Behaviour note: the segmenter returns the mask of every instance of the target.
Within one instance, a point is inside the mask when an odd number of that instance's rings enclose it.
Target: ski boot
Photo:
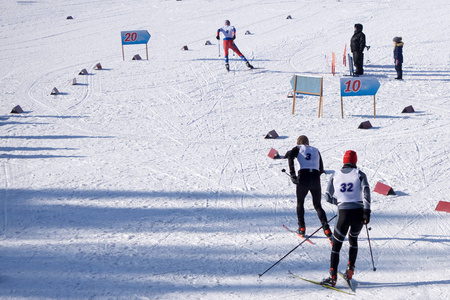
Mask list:
[[[298,233],[299,236],[304,237],[305,237],[305,227],[303,227],[299,226]]]
[[[343,275],[344,279],[349,280],[351,280],[354,273],[354,266],[350,266],[350,265],[349,263],[344,274]]]
[[[246,66],[251,69],[255,68],[247,61],[246,62]]]
[[[230,70],[229,65],[227,62],[225,65],[227,71],[229,72]]]
[[[330,272],[330,276],[328,278],[324,279],[320,282],[321,285],[326,286],[334,287],[336,284],[337,279],[337,275],[332,275]]]
[[[326,225],[323,225],[324,234],[325,234],[329,241],[331,245],[333,245],[332,234],[331,229],[330,229],[328,224],[324,224]]]

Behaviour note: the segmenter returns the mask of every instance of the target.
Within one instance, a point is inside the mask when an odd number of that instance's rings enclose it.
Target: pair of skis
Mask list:
[[[283,224],[283,228],[284,228],[288,231],[294,233],[300,237],[301,238],[305,240],[309,243],[313,245],[315,244],[310,240],[310,236],[306,236],[305,234],[305,236],[301,235],[296,231],[289,228]]]
[[[310,240],[310,237],[312,236],[305,235],[301,235],[296,231],[291,229],[283,224],[283,228],[284,228],[288,231],[294,233],[299,237],[305,240],[309,243],[313,245],[315,244]],[[332,245],[332,240],[329,238],[327,238],[331,245]]]
[[[318,285],[325,287],[323,288],[328,288],[336,291],[350,295],[355,295],[355,291],[352,283],[351,280],[346,279],[342,273],[338,271],[338,273],[346,282],[351,292],[347,292],[338,288],[326,285],[321,284],[320,282],[304,278],[297,275],[289,271],[289,274],[293,277]],[[314,243],[310,240],[310,236],[305,236],[301,235],[296,231],[289,228],[283,224],[283,228],[284,228],[288,231],[294,233],[301,238],[305,240],[311,244],[314,245]]]
[[[340,272],[338,273],[346,282],[351,292],[348,292],[336,287],[325,285],[320,283],[320,282],[304,278],[297,275],[289,271],[289,273],[292,277],[297,278],[310,283],[322,286],[322,287],[334,290],[348,295],[355,295],[355,290],[351,281],[344,278],[344,275]]]

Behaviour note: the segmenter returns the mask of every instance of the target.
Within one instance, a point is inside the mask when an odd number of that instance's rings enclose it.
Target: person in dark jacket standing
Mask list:
[[[358,249],[358,236],[364,224],[368,224],[370,220],[370,206],[371,202],[370,193],[370,188],[365,173],[357,169],[357,153],[351,150],[347,150],[343,158],[343,168],[335,172],[328,185],[326,193],[326,198],[327,202],[338,205],[338,220],[333,235],[333,243],[330,261],[330,276],[321,282],[322,285],[335,286],[337,279],[340,251],[343,243],[348,232],[349,232],[348,239],[350,246],[347,268],[344,274],[344,278],[350,280],[353,276]]]
[[[395,79],[401,80],[402,78],[402,74],[403,54],[403,46],[404,44],[402,40],[402,37],[394,37],[393,41],[394,43],[394,50],[393,50],[395,65],[395,69],[397,73],[397,77]]]
[[[290,150],[288,158],[288,162],[292,181],[296,185],[297,207],[297,215],[299,228],[298,233],[300,236],[304,237],[306,229],[304,217],[304,203],[306,195],[311,192],[314,207],[317,213],[325,234],[331,242],[331,236],[332,234],[328,224],[326,214],[321,205],[321,192],[320,175],[325,172],[323,166],[322,158],[318,149],[309,145],[309,141],[307,137],[302,134],[297,140],[297,146]],[[296,158],[300,166],[300,169],[297,176],[294,163]]]
[[[351,44],[351,50],[353,54],[353,57],[355,69],[355,74],[357,75],[361,75],[364,73],[363,66],[364,55],[363,52],[365,47],[366,49],[366,39],[365,35],[362,31],[363,29],[363,25],[359,24],[355,24],[354,28],[355,30],[353,36],[352,35],[350,46]]]

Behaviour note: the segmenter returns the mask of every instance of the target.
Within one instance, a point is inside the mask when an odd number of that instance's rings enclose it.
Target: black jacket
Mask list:
[[[402,51],[403,47],[403,42],[399,42],[401,43],[396,43],[396,44],[394,48],[394,60],[398,60],[398,63],[403,63],[403,55]]]
[[[352,53],[353,52],[358,52],[362,53],[363,52],[365,47],[366,47],[366,39],[365,35],[362,31],[363,27],[361,24],[355,24],[355,29],[356,27],[354,34],[351,39],[351,43],[350,44]]]

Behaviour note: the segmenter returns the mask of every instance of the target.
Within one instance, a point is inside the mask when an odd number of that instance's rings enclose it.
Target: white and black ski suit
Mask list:
[[[363,226],[363,220],[366,220],[367,224],[370,217],[370,188],[365,173],[357,169],[355,164],[347,163],[342,169],[337,171],[331,178],[326,191],[326,198],[327,202],[338,205],[338,220],[333,235],[333,243],[330,262],[330,271],[331,275],[336,275],[338,270],[340,249],[349,231],[348,239],[350,245],[348,266],[353,269],[356,261],[358,249],[358,236]]]

